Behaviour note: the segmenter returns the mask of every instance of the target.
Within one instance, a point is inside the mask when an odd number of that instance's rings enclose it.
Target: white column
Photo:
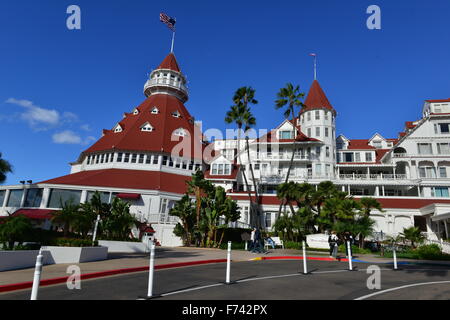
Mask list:
[[[50,188],[44,188],[43,191],[42,199],[41,201],[40,208],[46,208],[49,198],[50,194]]]
[[[9,189],[7,189],[5,193],[5,197],[3,203],[6,208],[7,204],[7,203],[9,199],[10,193],[11,190]]]
[[[80,203],[86,203],[87,201],[87,190],[82,190],[81,194]]]
[[[378,184],[375,188],[375,196],[379,196],[380,195],[379,192],[379,187]]]
[[[448,228],[447,224],[447,220],[443,220],[444,225],[445,229],[446,237],[448,240],[449,236]]]
[[[382,187],[382,196],[385,196],[385,188],[383,184]]]

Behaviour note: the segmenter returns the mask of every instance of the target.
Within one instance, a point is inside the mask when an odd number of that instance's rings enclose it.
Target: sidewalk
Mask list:
[[[157,247],[155,257],[155,266],[174,263],[187,262],[221,259],[226,259],[227,251],[225,250],[202,248],[177,248]],[[109,254],[109,259],[102,261],[83,263],[78,264],[82,274],[100,272],[110,270],[143,267],[148,267],[149,263],[149,254]],[[301,257],[302,253],[298,250],[288,249],[272,249],[266,254],[254,254],[250,252],[241,250],[236,250],[232,251],[232,259],[234,262],[247,261],[262,257]],[[0,286],[3,285],[33,281],[34,268],[17,270],[0,272]],[[44,266],[41,278],[42,280],[68,276],[66,272],[68,266],[73,264],[56,264]],[[392,263],[392,259],[381,258],[374,255],[355,255],[354,260],[372,263]],[[419,261],[415,260],[399,259],[399,263],[406,261],[410,263],[421,263],[444,264],[450,266],[450,261],[445,262],[433,261]],[[307,255],[312,258],[328,258],[327,255],[321,252],[308,252]],[[345,258],[342,254],[340,258]]]

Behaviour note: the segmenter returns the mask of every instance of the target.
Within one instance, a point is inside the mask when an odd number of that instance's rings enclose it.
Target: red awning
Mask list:
[[[124,193],[120,193],[115,196],[121,199],[132,200],[138,200],[141,196],[140,194]]]
[[[42,220],[49,219],[53,218],[51,213],[55,212],[55,210],[43,209],[19,209],[12,215],[15,216],[23,215],[31,219],[35,219]]]

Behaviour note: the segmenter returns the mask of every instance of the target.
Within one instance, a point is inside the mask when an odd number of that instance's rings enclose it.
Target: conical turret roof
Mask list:
[[[302,110],[302,112],[311,110],[316,109],[328,109],[334,112],[335,112],[335,110],[327,98],[318,81],[314,80],[310,89],[307,97],[305,101],[305,106]]]
[[[181,71],[178,64],[174,54],[173,53],[169,53],[166,57],[158,67],[157,70],[160,69],[167,69],[178,72],[182,72]]]

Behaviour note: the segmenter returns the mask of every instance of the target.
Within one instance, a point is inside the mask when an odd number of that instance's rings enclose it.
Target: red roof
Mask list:
[[[157,69],[167,69],[172,70],[177,72],[181,72],[176,59],[173,53],[169,53]]]
[[[371,146],[368,144],[369,140],[367,139],[352,139],[354,140],[349,140],[348,150],[371,150],[376,149],[375,147]]]
[[[101,170],[84,171],[41,182],[39,183],[53,184],[86,186],[99,187],[105,187],[131,189],[158,190],[180,194],[184,194],[187,190],[186,185],[186,181],[190,181],[192,177],[156,171],[129,170],[123,169],[107,169]]]
[[[434,103],[445,102],[450,102],[450,98],[446,99],[438,100],[426,100],[426,102]]]
[[[52,213],[56,211],[55,210],[43,209],[19,209],[11,216],[16,216],[23,215],[31,219],[42,220],[51,219],[52,217]]]
[[[203,150],[202,135],[199,128],[195,126],[193,119],[181,101],[171,95],[163,94],[155,94],[146,99],[137,109],[139,114],[125,113],[125,117],[119,123],[122,128],[122,132],[114,132],[111,130],[106,130],[100,139],[83,153],[89,153],[112,150],[141,151],[146,151],[171,153],[174,147],[186,140],[189,147],[176,154],[188,158],[201,159]],[[188,135],[184,137],[174,136],[173,132],[181,127]],[[141,129],[147,122],[153,127],[153,131],[142,131]],[[155,106],[158,109],[159,113],[151,113]],[[172,116],[178,111],[180,117]]]
[[[413,121],[407,121],[409,122],[405,122],[405,127],[408,129],[412,129],[418,125],[415,125]]]
[[[326,96],[324,92],[320,86],[318,81],[314,80],[311,87],[307,97],[305,101],[305,106],[302,110],[302,112],[307,111],[313,109],[321,108],[325,108],[335,112],[334,108],[332,106]]]

